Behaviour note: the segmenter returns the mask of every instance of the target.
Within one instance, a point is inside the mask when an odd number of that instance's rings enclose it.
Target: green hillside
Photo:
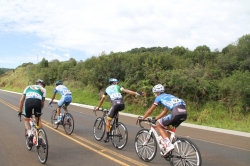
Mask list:
[[[135,48],[126,52],[111,52],[107,55],[104,51],[100,56],[94,56],[84,61],[77,62],[73,57],[67,61],[54,60],[49,62],[48,60],[44,59],[37,64],[27,63],[21,65],[14,70],[10,70],[0,77],[0,88],[21,92],[28,84],[32,84],[39,78],[44,80],[47,84],[48,98],[52,95],[53,86],[56,80],[62,80],[73,92],[74,102],[97,106],[100,95],[106,87],[108,82],[108,78],[114,77],[119,79],[119,84],[125,88],[137,91],[144,91],[147,95],[144,97],[136,97],[129,95],[124,95],[126,106],[125,112],[141,115],[150,107],[153,102],[152,87],[156,84],[160,83],[164,85],[167,93],[173,94],[185,100],[187,104],[188,116],[187,122],[197,124],[221,128],[250,132],[250,75],[249,71],[250,67],[250,34],[242,36],[236,43],[227,46],[220,51],[218,50],[211,51],[207,45],[198,46],[192,51],[187,48],[180,46],[172,48],[167,47]],[[159,107],[153,115],[159,114],[163,107]],[[109,107],[109,103],[106,101],[104,107]]]

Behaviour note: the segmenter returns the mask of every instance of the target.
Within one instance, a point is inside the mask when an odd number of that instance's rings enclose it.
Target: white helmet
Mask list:
[[[165,91],[163,85],[159,84],[158,84],[154,86],[152,90],[154,92],[152,93],[159,92],[164,92]]]

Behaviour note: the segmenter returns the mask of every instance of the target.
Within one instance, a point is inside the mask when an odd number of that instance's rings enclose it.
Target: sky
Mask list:
[[[135,48],[146,47],[172,47],[181,46],[193,50],[199,46],[205,45],[209,47],[211,51],[217,49],[221,50],[228,45],[234,43],[242,36],[250,33],[250,0],[180,0],[176,1],[164,0],[0,0],[0,68],[15,68],[25,63],[31,62],[37,64],[44,58],[49,61],[56,59],[62,61],[66,61],[72,58],[78,61],[83,61],[93,56],[98,56],[104,51],[107,55],[111,52],[124,52]]]

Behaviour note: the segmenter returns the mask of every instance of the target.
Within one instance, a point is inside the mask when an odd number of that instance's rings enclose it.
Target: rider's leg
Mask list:
[[[29,137],[31,133],[31,126],[29,122],[29,118],[26,118],[25,116],[24,121],[25,128],[26,130]]]
[[[107,116],[106,123],[106,135],[107,135],[105,140],[103,141],[105,142],[109,142],[110,126],[110,123],[112,119],[111,118]]]
[[[38,124],[39,128],[42,128],[42,122],[41,117],[36,117],[35,120],[36,118],[36,122],[40,123]],[[39,119],[39,120],[38,121],[38,119]]]

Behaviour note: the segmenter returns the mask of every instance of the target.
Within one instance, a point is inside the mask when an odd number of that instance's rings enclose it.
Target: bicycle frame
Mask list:
[[[156,130],[156,124],[155,124],[151,122],[151,125],[148,136],[147,135],[146,141],[142,144],[145,145],[146,145],[148,140],[149,140],[152,134],[153,134],[157,141],[158,147],[161,149],[163,147],[161,143],[160,144],[159,135]],[[170,134],[170,138],[169,138],[171,143],[173,143],[173,141],[175,138],[175,133],[165,128],[166,132],[169,132]],[[177,145],[176,147],[174,143],[174,145],[177,149],[178,147]]]

